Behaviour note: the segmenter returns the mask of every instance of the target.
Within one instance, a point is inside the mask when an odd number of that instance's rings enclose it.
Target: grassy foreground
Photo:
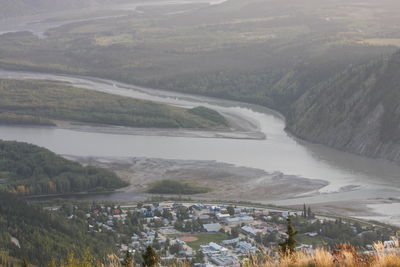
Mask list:
[[[314,253],[296,252],[291,255],[283,255],[271,256],[264,254],[253,255],[245,258],[241,261],[240,265],[244,267],[396,267],[400,266],[400,248],[398,240],[394,240],[393,246],[385,248],[384,244],[379,242],[374,245],[373,251],[369,254],[359,254],[355,248],[348,245],[341,245],[330,251],[323,248],[316,249]],[[54,264],[49,266],[64,267],[98,266],[107,267],[122,267],[127,265],[122,264],[117,256],[113,255],[109,255],[105,263],[100,263],[94,259],[87,255],[82,260],[74,258],[71,254],[66,262],[59,265]],[[174,264],[166,265],[162,264],[162,266],[181,267],[187,267],[192,266],[187,262],[178,261]],[[134,263],[128,266],[136,266]]]
[[[0,79],[0,123],[7,124],[54,125],[55,121],[69,121],[83,123],[135,127],[176,128],[200,128],[205,129],[226,127],[227,123],[222,115],[217,112],[204,107],[199,107],[192,109],[186,109],[174,107],[153,102],[129,98],[72,87],[67,84],[49,81],[17,80]]]

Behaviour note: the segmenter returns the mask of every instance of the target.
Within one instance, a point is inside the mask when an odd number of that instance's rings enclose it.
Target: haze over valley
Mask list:
[[[200,250],[206,255],[197,263],[210,263],[219,266],[201,242],[203,235],[190,216],[186,218],[176,206],[205,205],[204,211],[220,204],[221,213],[229,213],[232,219],[238,217],[228,211],[236,205],[242,208],[242,216],[255,217],[251,227],[258,225],[257,212],[247,212],[251,207],[291,212],[301,236],[301,245],[315,247],[347,243],[367,249],[376,241],[386,241],[400,226],[400,44],[400,2],[392,0],[283,0],[175,0],[66,0],[62,1],[32,0],[0,0],[0,173],[0,201],[4,208],[4,222],[26,215],[12,213],[12,198],[22,211],[32,204],[45,219],[32,220],[31,229],[38,229],[55,218],[47,210],[53,211],[59,224],[41,234],[53,240],[40,249],[47,253],[35,252],[33,243],[41,241],[18,225],[14,228],[5,222],[1,235],[0,260],[21,264],[23,259],[29,260],[36,266],[47,266],[51,259],[47,255],[51,246],[57,247],[57,258],[66,259],[67,251],[85,244],[96,259],[113,253],[122,259],[126,250],[137,257],[135,262],[143,264],[146,246],[134,247],[128,240],[133,233],[140,235],[146,229],[171,239],[189,233],[196,241],[186,238],[193,265]],[[177,232],[165,234],[146,219],[160,216],[131,217],[144,204],[165,206],[178,221],[163,227]],[[335,220],[344,227],[357,228],[356,233],[335,238],[317,229],[318,238],[306,238],[317,219],[328,225]],[[112,208],[107,216],[127,214],[130,223],[91,221],[95,210],[108,205]],[[214,211],[203,224],[220,224],[228,236],[214,235],[216,244],[233,236],[230,224],[219,218]],[[239,239],[253,244],[276,245],[285,238],[284,230],[277,241],[245,240],[246,231],[242,229]],[[68,244],[60,241],[57,246],[54,237],[67,235],[73,229],[79,229]],[[154,250],[165,258],[179,259],[184,256],[159,249]],[[191,207],[190,214],[195,217],[206,212]],[[185,222],[192,219],[192,231],[185,231]],[[16,245],[23,234],[26,246]],[[261,216],[260,220],[267,225],[272,222]],[[272,221],[276,229],[283,226],[277,221]],[[68,227],[63,219],[75,221]],[[229,252],[229,257],[237,258],[238,254]],[[306,219],[297,219],[302,211]],[[303,212],[303,205],[313,212]],[[83,238],[89,231],[91,238]],[[90,242],[99,242],[92,248]]]

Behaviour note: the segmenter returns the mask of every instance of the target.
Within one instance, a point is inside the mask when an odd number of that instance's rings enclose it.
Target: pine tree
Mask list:
[[[310,207],[308,207],[307,217],[311,219],[311,218],[315,217],[313,215]]]
[[[303,205],[303,217],[306,218],[307,218],[307,212],[305,202]]]
[[[296,236],[298,232],[296,231],[292,225],[291,215],[287,219],[287,229],[286,233],[288,236],[286,240],[279,244],[281,249],[282,253],[289,254],[293,253],[295,249],[296,245],[296,243],[295,236]]]
[[[124,259],[122,263],[122,266],[127,267],[133,267],[133,259],[132,254],[128,251],[126,251],[126,254]]]
[[[142,255],[143,259],[143,266],[146,267],[152,267],[156,266],[160,262],[159,258],[157,254],[151,246],[149,246],[146,248],[146,252]]]

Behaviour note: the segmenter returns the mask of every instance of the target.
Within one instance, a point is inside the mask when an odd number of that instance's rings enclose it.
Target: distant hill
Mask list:
[[[300,137],[315,142],[322,143],[343,150],[371,157],[387,159],[400,162],[400,51],[387,58],[381,58],[366,64],[348,69],[334,78],[315,87],[305,93],[294,105],[288,117],[288,129]]]
[[[116,2],[122,2],[119,0],[0,0],[0,19],[3,18],[14,17],[33,14],[41,12],[55,11],[59,10],[72,9],[87,7]]]

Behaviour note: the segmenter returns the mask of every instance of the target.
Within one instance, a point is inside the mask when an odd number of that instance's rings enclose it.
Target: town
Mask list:
[[[381,241],[390,246],[391,236],[396,234],[394,229],[382,228],[376,225],[314,215],[309,207],[299,211],[280,210],[276,208],[263,208],[238,205],[204,204],[166,201],[157,203],[140,203],[128,205],[100,204],[96,203],[74,204],[68,203],[53,209],[63,213],[71,220],[80,219],[86,222],[88,231],[94,233],[106,233],[116,239],[117,251],[122,259],[128,251],[139,264],[142,260],[141,254],[149,245],[155,250],[162,261],[167,264],[182,260],[189,262],[194,266],[239,266],[240,262],[243,257],[261,252],[272,255],[277,252],[277,248],[280,242],[286,238],[287,220],[289,216],[298,232],[296,249],[312,253],[318,246],[331,246],[342,243],[350,243],[366,251],[372,249],[373,242]]]

